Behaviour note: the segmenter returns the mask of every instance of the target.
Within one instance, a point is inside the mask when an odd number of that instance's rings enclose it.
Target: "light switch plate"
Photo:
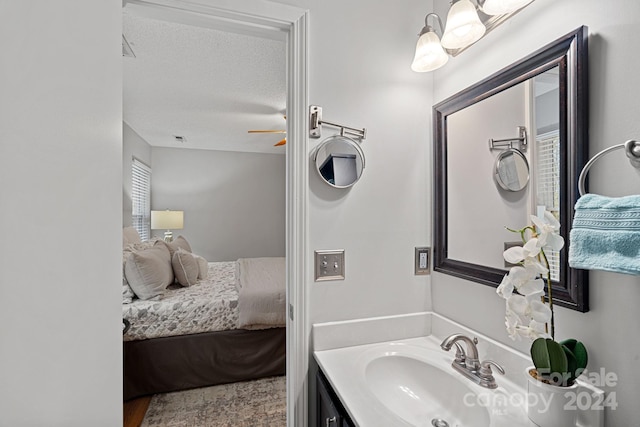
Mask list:
[[[415,247],[415,275],[430,275],[430,247]]]
[[[314,251],[315,257],[315,281],[345,280],[345,266],[344,249],[339,250],[322,250]]]

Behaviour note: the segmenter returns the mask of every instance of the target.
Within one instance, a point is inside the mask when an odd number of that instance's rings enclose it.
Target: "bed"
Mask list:
[[[158,295],[144,299],[133,297],[131,302],[123,303],[123,320],[127,320],[128,328],[123,332],[124,400],[148,395],[285,374],[286,351],[285,314],[284,258],[243,258],[236,261],[200,263],[199,278],[186,286],[173,282]],[[129,253],[123,260],[123,266],[132,259]]]

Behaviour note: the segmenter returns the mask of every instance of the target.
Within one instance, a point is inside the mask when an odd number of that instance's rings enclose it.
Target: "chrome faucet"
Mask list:
[[[476,345],[478,341],[477,338],[472,339],[462,334],[452,334],[441,343],[441,348],[448,352],[454,344],[456,347],[456,356],[451,366],[457,371],[480,386],[492,389],[498,388],[491,368],[492,364],[501,374],[505,374],[504,369],[493,360],[487,360],[480,363]],[[466,353],[458,341],[462,341],[466,343]]]

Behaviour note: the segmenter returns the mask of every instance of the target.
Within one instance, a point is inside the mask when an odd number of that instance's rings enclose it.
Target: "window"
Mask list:
[[[549,211],[557,218],[559,217],[560,205],[560,172],[559,168],[560,148],[560,142],[558,130],[544,134],[538,135],[536,143],[537,151],[537,205],[545,210]],[[559,280],[560,267],[559,255],[558,251],[548,250],[546,254],[549,262],[552,280]],[[538,211],[538,215],[542,214]]]
[[[134,158],[132,164],[132,225],[138,232],[142,241],[150,239],[150,210],[151,168],[138,160]]]

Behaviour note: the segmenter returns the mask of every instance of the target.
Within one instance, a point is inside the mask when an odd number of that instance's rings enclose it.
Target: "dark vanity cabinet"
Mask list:
[[[355,425],[348,416],[347,412],[337,396],[323,373],[319,370],[316,376],[316,406],[317,410],[316,423],[316,427],[355,427]]]

